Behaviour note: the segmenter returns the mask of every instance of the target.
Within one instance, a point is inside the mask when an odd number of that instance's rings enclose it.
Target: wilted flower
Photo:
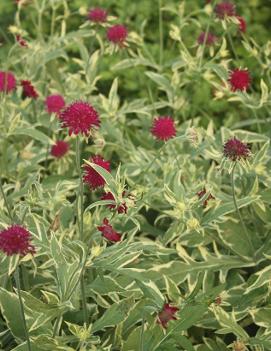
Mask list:
[[[8,93],[12,91],[16,88],[16,80],[14,75],[12,74],[14,73],[8,72],[0,71],[0,92],[3,92]]]
[[[236,91],[245,91],[248,89],[251,79],[250,80],[250,75],[247,69],[236,69],[230,72],[229,81],[231,85],[231,90],[235,92]]]
[[[23,86],[23,90],[22,94],[23,98],[27,98],[27,97],[35,99],[37,99],[39,95],[38,94],[31,82],[27,80],[22,80],[21,83],[22,88]]]
[[[199,36],[197,40],[198,44],[203,45],[205,42],[205,45],[209,46],[214,45],[217,39],[217,37],[213,34],[209,32],[207,36],[207,33],[203,32],[202,32]]]
[[[158,317],[158,323],[162,325],[165,328],[167,328],[167,325],[170,320],[174,320],[178,319],[175,316],[176,312],[179,311],[179,308],[171,306],[171,305],[167,303],[165,304],[164,305],[162,311],[159,312]]]
[[[56,143],[52,146],[51,151],[51,155],[57,158],[61,158],[62,157],[68,152],[69,148],[69,144],[66,142],[62,140],[58,140],[60,141],[56,141]]]
[[[238,18],[239,26],[239,30],[244,33],[246,32],[246,22],[244,18],[240,16],[236,16],[237,20]]]
[[[73,133],[76,135],[80,133],[87,135],[90,133],[91,129],[95,127],[99,127],[100,123],[99,115],[95,109],[87,102],[78,101],[69,105],[60,113],[59,117],[62,122],[62,126],[69,128],[69,136]]]
[[[89,165],[84,165],[85,174],[84,177],[84,182],[88,184],[92,189],[95,189],[99,187],[103,187],[105,185],[105,181],[101,175]],[[101,167],[105,169],[106,171],[110,172],[110,162],[105,160],[101,157],[101,156],[97,155],[92,157],[89,161],[96,164]]]
[[[241,341],[235,341],[233,345],[233,350],[236,351],[245,351],[246,349],[246,348],[245,344]]]
[[[118,24],[116,25],[111,26],[113,27],[108,28],[107,33],[107,39],[111,42],[118,45],[122,46],[127,37],[128,33],[127,29],[125,26]]]
[[[236,15],[235,9],[235,5],[232,3],[228,1],[223,1],[215,6],[215,12],[217,17],[221,19],[223,19],[227,17],[232,17]]]
[[[203,203],[203,207],[206,207],[208,205],[208,201],[214,199],[215,199],[213,195],[210,193],[204,201]],[[203,188],[201,191],[197,192],[197,194],[199,198],[200,199],[206,195],[206,188]]]
[[[65,106],[65,101],[63,97],[61,95],[57,94],[53,94],[53,95],[48,96],[45,101],[46,108],[48,113],[54,113],[59,114],[61,111]]]
[[[176,130],[174,121],[171,117],[167,116],[162,116],[155,119],[154,118],[153,124],[151,129],[151,133],[158,139],[164,141],[166,141],[176,136]]]
[[[0,232],[0,250],[4,252],[8,256],[16,254],[23,256],[27,255],[28,253],[35,254],[35,249],[31,242],[31,235],[28,230],[21,226],[15,224],[5,229]]]
[[[15,36],[16,40],[21,47],[28,47],[28,45],[26,41],[24,40],[20,34],[18,34]]]
[[[126,202],[121,203],[123,204],[118,205],[117,210],[118,214],[127,213],[127,207]],[[111,192],[107,192],[102,195],[101,200],[110,200],[115,201],[115,199],[112,193]],[[110,208],[111,209],[115,209],[116,207],[116,205],[112,204],[110,204],[106,206]],[[126,192],[124,191],[122,194],[122,196],[125,196]]]
[[[103,225],[97,227],[98,230],[102,232],[103,237],[110,241],[115,242],[117,242],[121,240],[121,234],[117,233],[109,223],[108,219],[106,217],[103,221]]]
[[[96,23],[101,23],[106,22],[107,18],[107,11],[101,8],[94,8],[90,10],[89,9],[88,18],[89,20]]]
[[[243,159],[247,159],[250,155],[250,150],[247,144],[234,137],[230,139],[224,144],[224,148],[223,152],[224,156],[232,161],[235,161]]]

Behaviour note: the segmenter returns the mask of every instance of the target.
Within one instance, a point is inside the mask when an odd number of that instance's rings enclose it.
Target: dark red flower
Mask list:
[[[26,41],[21,37],[22,36],[18,34],[15,36],[16,40],[21,47],[28,47],[28,45]]]
[[[229,139],[224,145],[224,149],[223,153],[225,157],[233,161],[236,161],[242,159],[247,159],[250,155],[250,150],[247,144],[234,137],[234,138]]]
[[[207,36],[206,34],[208,33],[202,32],[199,36],[197,40],[198,42],[198,44],[203,45],[204,43],[204,41],[207,46],[209,46],[214,45],[217,39],[217,37],[211,33],[209,32]]]
[[[208,205],[208,201],[214,199],[215,199],[213,195],[210,193],[207,197],[203,203],[203,207],[206,207]],[[200,200],[203,196],[207,195],[206,194],[206,190],[204,187],[201,191],[197,192],[197,194]]]
[[[33,254],[35,253],[35,249],[31,242],[31,235],[28,230],[23,227],[19,225],[12,225],[6,229],[5,229],[0,232],[0,250],[4,252],[8,256],[16,254],[21,254],[19,255],[24,256],[29,253]]]
[[[124,202],[117,207],[117,211],[119,214],[123,213],[127,213],[127,206],[125,202]],[[112,193],[111,192],[107,192],[102,195],[101,200],[110,200],[115,201],[115,199]],[[116,207],[116,205],[112,204],[110,204],[106,206],[110,208],[111,209],[115,209]],[[122,194],[123,198],[124,197],[126,193],[125,190]]]
[[[100,123],[99,116],[97,112],[89,103],[81,101],[77,101],[69,105],[60,113],[59,117],[62,122],[62,126],[69,128],[69,136],[73,133],[76,135],[80,133],[82,134],[89,135],[91,129],[95,127],[99,127]]]
[[[107,33],[107,39],[111,42],[115,44],[123,45],[123,44],[127,37],[128,33],[127,29],[125,26],[117,24],[118,25],[113,25],[112,27],[108,28]]]
[[[154,118],[153,124],[151,130],[152,134],[158,139],[165,141],[166,141],[176,136],[176,130],[175,126],[174,121],[171,117],[167,116],[162,116],[155,119]]]
[[[239,26],[239,30],[244,33],[246,32],[246,22],[244,18],[240,16],[236,16],[237,20],[238,18]]]
[[[58,140],[60,141],[56,141],[56,143],[52,146],[51,151],[51,155],[57,158],[61,158],[62,157],[68,152],[69,148],[69,144],[66,142],[62,140]]]
[[[115,242],[117,242],[121,240],[121,234],[117,233],[109,223],[108,219],[106,217],[103,221],[103,225],[97,227],[98,230],[102,232],[103,237],[110,241]]]
[[[31,82],[27,80],[22,80],[21,83],[22,88],[23,86],[23,90],[22,97],[25,98],[29,97],[30,98],[37,99],[39,95],[38,94]]]
[[[89,20],[96,23],[101,23],[106,22],[107,18],[107,11],[101,8],[96,8],[89,10],[88,17]]]
[[[54,113],[59,114],[61,111],[65,106],[65,101],[63,97],[61,95],[57,94],[53,94],[53,95],[48,96],[45,101],[46,108],[48,113]]]
[[[234,69],[234,70],[230,72],[229,81],[231,85],[231,89],[233,92],[238,91],[245,91],[248,89],[251,79],[250,80],[250,75],[247,69]]]
[[[0,71],[0,92],[3,92],[8,93],[12,91],[16,88],[16,80],[14,75],[12,74],[14,73],[8,72]]]
[[[171,306],[169,306],[171,305],[167,303],[165,304],[164,305],[162,311],[159,312],[158,317],[158,323],[162,325],[165,328],[167,328],[167,324],[170,320],[174,320],[178,319],[174,316],[177,311],[179,311],[179,308]]]
[[[84,165],[85,174],[84,177],[84,182],[88,184],[92,189],[95,189],[99,187],[103,187],[105,185],[105,181],[99,173],[90,166],[88,165]],[[105,160],[101,157],[101,156],[97,155],[92,157],[89,161],[105,169],[106,171],[111,172],[110,167],[110,162]]]
[[[215,6],[215,12],[217,17],[221,19],[223,19],[227,17],[232,17],[236,15],[235,9],[235,5],[232,3],[228,1],[225,1],[220,3]]]

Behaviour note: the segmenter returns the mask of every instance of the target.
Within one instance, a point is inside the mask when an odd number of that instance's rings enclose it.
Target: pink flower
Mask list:
[[[225,1],[220,3],[215,6],[215,12],[217,17],[221,19],[223,19],[227,17],[232,17],[236,15],[235,9],[235,5],[228,1]]]
[[[231,85],[231,89],[233,92],[238,91],[245,91],[248,89],[251,79],[250,80],[250,75],[247,69],[234,69],[234,70],[230,72],[229,81]]]
[[[203,45],[204,43],[204,41],[207,46],[209,46],[214,45],[217,39],[217,37],[211,33],[209,32],[207,36],[205,35],[208,33],[202,32],[199,36],[197,42],[198,40],[198,44]]]
[[[80,133],[82,134],[89,135],[91,129],[95,127],[99,127],[100,123],[99,115],[95,109],[87,102],[77,101],[67,106],[61,113],[59,117],[62,122],[62,126],[69,128],[69,136],[73,133],[76,135]]]
[[[158,139],[164,141],[166,141],[176,136],[176,130],[175,126],[174,121],[171,117],[167,116],[162,116],[155,119],[154,118],[153,124],[151,129],[151,133]]]
[[[93,22],[97,23],[101,23],[106,22],[107,18],[107,11],[101,8],[93,8],[95,9],[91,9],[88,14],[88,19]]]
[[[103,237],[110,241],[115,242],[117,242],[121,240],[121,234],[117,233],[109,223],[108,219],[106,217],[103,221],[103,225],[97,227],[98,230],[102,232]]]
[[[236,16],[237,20],[238,18],[239,26],[239,30],[243,33],[247,32],[246,31],[246,22],[244,18],[240,16]]]
[[[21,81],[21,85],[23,88],[23,92],[22,94],[23,98],[29,97],[30,98],[37,99],[39,95],[38,94],[31,82],[27,80],[23,80]]]
[[[92,189],[96,189],[97,188],[102,187],[105,185],[105,181],[101,175],[89,165],[84,165],[85,174],[84,177],[84,182],[88,184]],[[110,172],[110,162],[105,160],[104,160],[101,156],[97,155],[90,158],[90,162],[94,163],[103,168],[107,171]]]
[[[175,314],[178,310],[179,312],[179,308],[171,306],[167,303],[165,304],[164,305],[162,311],[159,312],[158,317],[158,323],[162,325],[162,327],[167,328],[167,325],[170,320],[176,320]]]
[[[232,161],[237,161],[243,159],[247,159],[250,155],[250,150],[247,144],[246,144],[234,137],[230,139],[224,144],[224,148],[223,152],[224,156]]]
[[[25,256],[29,253],[33,254],[35,253],[35,249],[31,242],[31,235],[28,230],[23,227],[19,225],[12,225],[6,229],[5,229],[0,232],[0,250],[4,252],[7,256],[18,254],[21,256]]]
[[[127,213],[127,206],[125,202],[124,202],[117,207],[117,211],[119,214],[126,213]],[[115,201],[115,199],[112,193],[111,192],[107,192],[102,195],[101,200],[110,200]],[[115,209],[116,207],[116,205],[112,204],[110,204],[106,206],[110,208],[111,209]],[[122,196],[125,196],[126,192],[124,191],[122,194]]]
[[[69,144],[66,142],[62,140],[59,140],[52,146],[51,151],[51,155],[57,158],[61,158],[62,157],[68,152],[69,148]]]
[[[126,27],[118,24],[108,28],[107,33],[107,39],[111,42],[118,45],[122,46],[126,39],[128,35],[128,32]]]
[[[12,74],[14,73],[8,72],[0,71],[0,92],[10,93],[11,91],[15,90],[16,86],[16,80],[14,75]]]
[[[61,111],[65,106],[65,102],[64,98],[60,95],[59,94],[55,94],[47,97],[45,101],[46,108],[48,113],[54,113],[59,114]]]

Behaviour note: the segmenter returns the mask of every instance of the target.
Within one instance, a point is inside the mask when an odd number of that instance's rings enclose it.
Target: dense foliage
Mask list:
[[[0,2],[1,23],[0,76],[0,350],[29,351],[86,350],[99,351],[246,351],[271,351],[271,297],[270,293],[271,223],[270,128],[271,94],[271,42],[270,37],[271,5],[269,0],[225,1],[221,0],[151,1],[108,0],[103,4],[81,0],[9,0]]]

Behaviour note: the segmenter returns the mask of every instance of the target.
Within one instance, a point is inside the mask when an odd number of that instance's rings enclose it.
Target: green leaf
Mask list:
[[[16,128],[12,133],[12,135],[23,135],[28,136],[46,145],[51,144],[52,146],[53,142],[47,135],[36,129],[30,128]]]
[[[154,302],[155,302],[157,307],[161,310],[163,306],[165,301],[164,297],[158,288],[155,284],[155,283],[149,280],[148,281],[144,281],[136,280],[137,285],[139,286],[142,291],[144,295],[144,297],[149,298]]]

